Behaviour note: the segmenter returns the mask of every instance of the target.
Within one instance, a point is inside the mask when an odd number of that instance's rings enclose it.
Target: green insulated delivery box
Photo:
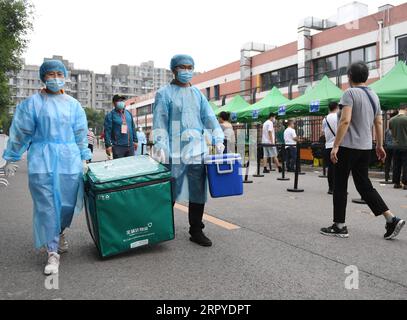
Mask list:
[[[112,161],[89,164],[89,170],[85,176],[85,204],[87,221],[90,233],[99,251],[100,255],[104,258],[125,252],[133,249],[166,241],[173,240],[175,236],[174,225],[171,172],[164,166],[147,156],[136,156]]]

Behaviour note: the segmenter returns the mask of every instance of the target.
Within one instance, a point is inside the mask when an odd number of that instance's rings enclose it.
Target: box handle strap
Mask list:
[[[219,167],[223,164],[217,164],[217,173],[221,175],[229,174],[234,172],[233,163],[234,162],[228,162],[227,165],[231,166],[229,167],[231,168],[227,169],[224,170]]]

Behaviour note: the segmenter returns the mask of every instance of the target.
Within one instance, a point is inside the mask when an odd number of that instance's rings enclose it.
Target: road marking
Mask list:
[[[204,214],[203,218],[204,220],[223,228],[230,231],[241,229],[239,226],[232,224],[207,214]],[[174,207],[182,212],[187,213],[188,213],[188,207],[178,204],[177,205],[176,203]]]

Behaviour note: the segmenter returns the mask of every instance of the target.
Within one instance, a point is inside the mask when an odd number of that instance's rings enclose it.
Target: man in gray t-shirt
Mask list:
[[[381,115],[380,100],[374,91],[367,87],[362,88],[358,87],[359,88],[349,88],[344,94],[340,102],[340,106],[346,106],[352,108],[352,120],[350,123],[349,128],[341,144],[342,147],[360,150],[373,150],[372,140],[373,141],[372,133],[375,119]],[[373,100],[374,106],[370,101],[371,98]],[[339,117],[340,118],[342,110]]]
[[[383,237],[387,240],[395,239],[406,222],[394,216],[370,181],[369,176],[370,153],[372,148],[372,132],[374,127],[376,135],[376,153],[379,160],[385,160],[386,156],[383,146],[383,129],[379,98],[373,91],[365,85],[369,77],[369,70],[366,64],[359,62],[351,65],[348,71],[348,75],[350,87],[344,94],[340,103],[341,110],[340,119],[334,144],[331,154],[331,161],[335,164],[334,185],[334,225],[320,230],[323,235],[344,238],[349,238],[348,230],[345,223],[346,215],[348,181],[351,171],[356,188],[375,216],[384,216],[386,220],[386,233]]]

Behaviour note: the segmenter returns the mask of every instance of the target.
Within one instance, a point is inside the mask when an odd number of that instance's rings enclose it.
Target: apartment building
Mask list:
[[[61,56],[54,56],[51,58],[45,58],[44,61],[54,59],[61,60],[64,64],[68,71],[68,76],[65,89],[66,93],[77,99],[83,107],[88,107],[107,112],[112,109],[112,99],[115,94],[119,94],[131,98],[143,95],[156,90],[171,81],[172,77],[171,71],[161,68],[155,68],[153,60],[143,63],[139,66],[131,66],[123,64],[111,67],[111,74],[99,74],[89,70],[84,70],[76,69],[73,63],[65,59]],[[24,64],[20,72],[10,77],[9,84],[12,93],[13,101],[13,105],[15,106],[44,87],[42,83],[39,79],[39,66],[27,65]]]

